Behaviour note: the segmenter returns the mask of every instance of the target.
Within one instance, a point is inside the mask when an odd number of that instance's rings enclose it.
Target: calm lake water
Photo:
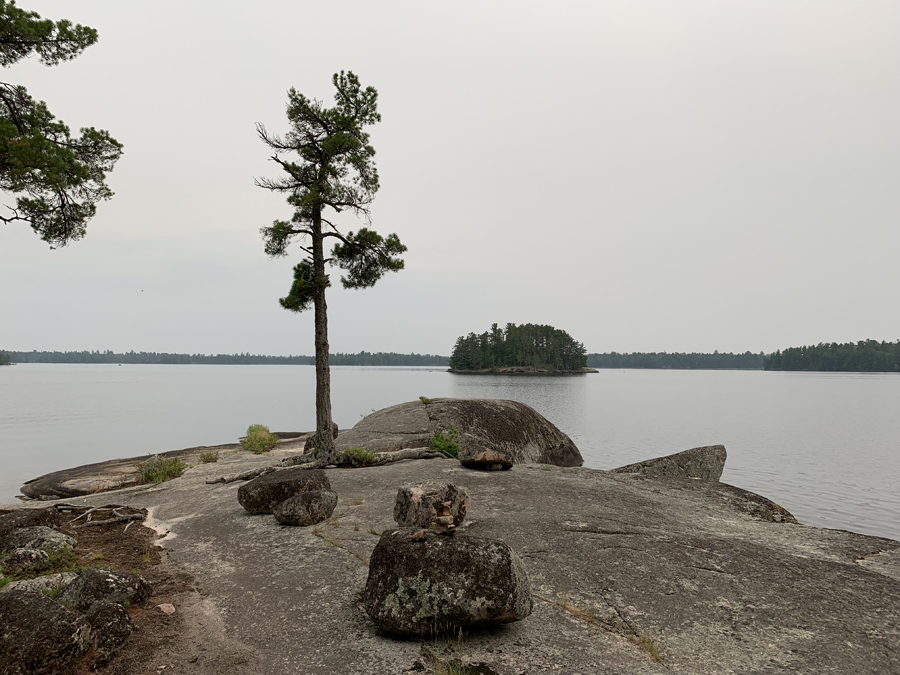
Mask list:
[[[786,507],[803,523],[900,539],[900,374],[784,373],[749,371],[602,370],[599,374],[565,377],[494,376],[458,376],[436,368],[333,367],[332,374],[334,418],[341,428],[350,427],[370,411],[423,396],[506,398],[530,404],[573,438],[589,467],[605,469],[698,446],[723,443],[729,453],[722,481],[762,494]],[[81,464],[193,446],[235,442],[250,423],[261,423],[280,431],[304,431],[314,429],[314,369],[310,366],[149,366],[25,364],[0,369],[0,503],[10,503],[23,482],[44,473]]]

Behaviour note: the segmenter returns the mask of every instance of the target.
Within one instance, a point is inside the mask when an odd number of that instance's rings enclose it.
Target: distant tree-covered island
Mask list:
[[[507,323],[501,330],[495,322],[489,331],[480,334],[470,333],[457,339],[449,361],[450,372],[465,373],[504,373],[527,372],[563,373],[594,372],[587,368],[586,351],[582,343],[576,341],[566,332],[548,325],[522,324]]]
[[[210,355],[155,352],[133,352],[117,353],[108,351],[53,351],[9,352],[7,356],[18,363],[67,363],[100,364],[104,363],[139,364],[208,364],[231,365],[315,365],[315,357],[303,355],[277,356],[256,355],[247,353]],[[427,354],[372,353],[363,351],[356,354],[332,353],[329,358],[331,365],[348,366],[426,366],[447,367],[450,357]]]
[[[0,352],[0,366],[7,365],[11,365],[11,359],[10,355],[5,352]]]
[[[765,357],[764,369],[775,371],[863,372],[900,372],[900,339],[896,342],[880,342],[870,339],[851,343],[823,343],[780,350]]]

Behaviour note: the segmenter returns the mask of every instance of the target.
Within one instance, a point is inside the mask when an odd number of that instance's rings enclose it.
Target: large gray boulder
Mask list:
[[[131,605],[145,605],[152,593],[151,583],[138,574],[98,569],[87,569],[75,580],[67,586],[60,596],[60,601],[82,612],[99,603],[127,603]]]
[[[50,507],[38,509],[21,509],[0,514],[0,550],[3,546],[3,543],[8,535],[16,529],[21,528],[41,525],[46,526],[51,526],[59,524],[61,520],[61,515],[55,508]]]
[[[670,455],[656,458],[612,469],[611,473],[635,473],[654,476],[697,478],[712,481],[719,481],[722,475],[727,456],[726,450],[723,445],[714,445],[694,448]]]
[[[94,604],[85,614],[84,618],[90,626],[94,636],[93,645],[95,649],[95,655],[94,664],[99,665],[105,663],[113,656],[128,639],[134,630],[134,625],[126,610],[119,604],[106,602]]]
[[[412,527],[384,531],[371,556],[363,603],[367,614],[380,629],[389,633],[428,636],[476,625],[508,623],[526,618],[532,612],[533,604],[530,582],[523,563],[507,544],[498,540],[459,536],[439,536]]]
[[[363,446],[378,452],[389,452],[408,448],[429,447],[436,432],[455,439],[458,447],[458,458],[465,465],[473,467],[506,468],[523,463],[542,463],[569,467],[583,464],[582,455],[569,437],[529,406],[514,401],[491,399],[470,399],[438,398],[426,403],[419,401],[408,402],[377,411],[364,418],[351,429],[340,434],[335,445],[342,450]]]
[[[38,526],[22,527],[12,530],[0,542],[0,551],[22,548],[59,550],[64,549],[74,549],[77,543],[75,539],[64,534],[50,527],[39,525]]]
[[[283,525],[298,526],[310,526],[324,521],[330,518],[338,502],[338,496],[335,492],[328,490],[313,490],[296,495],[285,500],[276,506],[273,511],[276,521]]]
[[[0,593],[16,590],[21,591],[42,592],[47,593],[52,592],[56,593],[60,592],[79,576],[73,572],[63,572],[61,573],[49,574],[40,576],[30,579],[24,579],[11,582],[0,588]]]
[[[85,619],[67,610],[61,605],[40,593],[21,591],[14,591],[0,594],[0,673],[7,675],[29,674],[40,675],[69,672],[68,666],[85,654],[91,646],[93,637],[90,627]]]
[[[250,514],[270,514],[274,512],[275,507],[289,498],[304,492],[323,490],[331,491],[331,487],[325,472],[319,469],[288,468],[262,475],[242,485],[238,491],[238,501]]]
[[[435,526],[439,527],[458,526],[464,519],[471,504],[471,500],[466,490],[449,483],[428,483],[414,486],[402,486],[398,490],[393,513],[394,520],[402,527],[414,527],[425,528]]]

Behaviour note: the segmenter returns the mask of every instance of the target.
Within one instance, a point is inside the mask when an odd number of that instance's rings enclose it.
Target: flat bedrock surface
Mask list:
[[[487,663],[496,673],[816,673],[900,673],[900,542],[770,520],[777,511],[767,500],[725,484],[697,480],[616,474],[586,469],[523,464],[503,473],[468,470],[452,460],[417,460],[364,469],[330,469],[325,472],[340,501],[331,519],[313,528],[282,527],[270,516],[249,516],[237,502],[238,483],[205,485],[207,479],[277,462],[290,451],[283,448],[269,456],[225,455],[218,463],[195,466],[175,481],[78,498],[77,503],[121,503],[150,509],[152,523],[170,534],[162,541],[173,561],[195,577],[197,586],[220,613],[227,644],[247,649],[248,659],[235,673],[403,673],[421,659],[421,643],[382,637],[358,605],[357,593],[365,584],[368,560],[381,532],[393,526],[392,513],[398,487],[427,480],[450,481],[470,492],[472,505],[460,534],[502,539],[523,559],[537,598],[530,618],[495,630],[470,634],[451,646],[465,663]],[[45,507],[47,502],[34,502],[21,508]]]

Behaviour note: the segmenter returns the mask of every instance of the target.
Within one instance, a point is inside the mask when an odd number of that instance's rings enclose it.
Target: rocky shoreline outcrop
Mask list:
[[[302,446],[283,444],[266,456],[237,453],[191,468],[182,477],[156,486],[138,486],[78,499],[86,505],[114,502],[147,510],[172,563],[189,573],[220,613],[222,636],[247,656],[230,672],[274,675],[286,672],[378,674],[445,672],[451,664],[459,672],[504,675],[567,673],[716,675],[720,673],[900,673],[900,541],[799,525],[789,512],[764,497],[717,481],[720,452],[713,445],[664,462],[640,462],[621,473],[537,463],[515,463],[509,471],[474,470],[453,459],[412,460],[358,469],[325,469],[329,490],[338,496],[332,516],[311,527],[284,527],[271,517],[250,515],[237,500],[243,482],[208,484],[211,477],[266,467],[302,452]],[[490,628],[466,628],[452,639],[421,636],[424,614],[402,610],[412,591],[428,600],[441,570],[450,573],[468,552],[452,550],[475,540],[504,543],[510,553],[502,576],[487,585],[506,588],[512,605],[494,607],[491,620],[522,619]],[[421,507],[426,527],[398,528],[393,518]],[[475,625],[440,598],[431,605],[460,625]],[[176,651],[164,656],[176,672],[191,670],[191,663]],[[449,518],[459,533],[449,536],[431,531]],[[33,501],[19,506],[23,514],[46,505]],[[427,550],[422,547],[446,549],[450,563]],[[451,507],[469,501],[458,523]],[[449,483],[464,496],[459,499],[438,487]],[[487,604],[479,590],[468,608]],[[467,589],[454,586],[454,597],[466,598]],[[406,487],[405,507],[398,509],[398,496]],[[528,580],[531,608],[521,591]],[[376,569],[385,581],[368,581]],[[394,633],[418,635],[396,640]],[[491,560],[505,559],[499,548]]]

